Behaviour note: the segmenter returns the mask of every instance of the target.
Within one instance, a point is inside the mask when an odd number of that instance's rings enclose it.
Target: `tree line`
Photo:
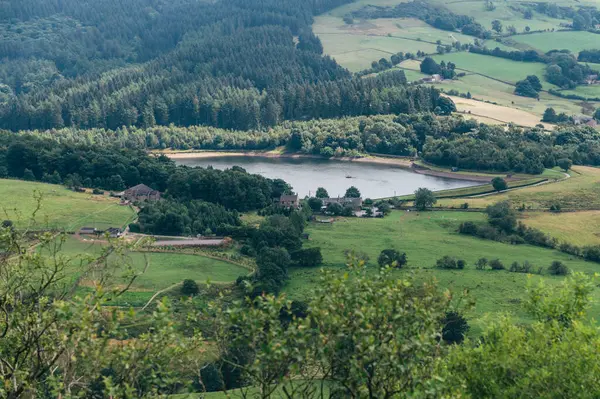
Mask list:
[[[119,153],[136,153],[137,149],[164,149],[261,150],[284,146],[292,152],[330,157],[335,156],[359,156],[369,153],[409,156],[419,155],[434,165],[480,170],[511,171],[538,174],[545,168],[555,167],[562,158],[578,165],[600,165],[600,151],[598,132],[587,126],[561,126],[549,134],[538,128],[522,128],[511,126],[508,130],[498,127],[485,125],[459,116],[439,116],[428,114],[402,114],[395,116],[381,116],[315,120],[303,122],[287,122],[268,130],[232,131],[202,126],[184,127],[122,128],[113,131],[101,129],[87,130],[67,129],[20,133],[0,132],[0,175],[23,178],[25,169],[31,170],[36,179],[49,178],[57,170],[62,180],[81,166],[86,172],[80,174],[88,187],[118,189],[105,180],[114,175],[120,175],[126,187],[138,181],[136,171],[116,170],[114,165],[129,165],[129,161],[120,159]],[[146,165],[166,159],[151,157],[141,164],[143,181],[162,191],[167,188],[165,182],[179,180],[178,174],[166,176],[163,172],[150,173],[143,170]],[[89,161],[83,161],[70,154],[68,148],[87,148],[96,145],[107,161],[96,161],[106,165],[96,171],[92,171]],[[74,159],[71,166],[58,162],[48,164],[40,154],[50,152],[57,141],[60,145],[53,151],[65,153],[65,159]],[[114,145],[121,148],[117,151],[105,149]],[[182,194],[186,199],[204,199]],[[6,157],[12,143],[11,156]],[[436,97],[438,92],[429,92]]]
[[[29,135],[17,137],[10,134],[0,134],[0,177],[5,177],[43,181],[59,184],[66,184],[74,188],[83,187],[119,191],[143,183],[164,193],[169,197],[181,202],[199,200],[221,205],[230,210],[244,211],[262,209],[292,189],[287,183],[279,179],[271,180],[258,175],[251,175],[241,168],[234,168],[223,171],[210,168],[191,168],[177,165],[165,156],[153,156],[140,149],[125,148],[109,145],[92,145],[58,144],[54,141]],[[215,226],[209,223],[205,228]]]

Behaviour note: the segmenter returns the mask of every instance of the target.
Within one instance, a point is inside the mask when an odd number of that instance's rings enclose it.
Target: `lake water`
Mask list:
[[[391,165],[369,164],[320,159],[297,159],[235,156],[231,157],[199,158],[177,159],[176,163],[181,165],[207,167],[211,166],[217,169],[226,169],[236,165],[244,168],[247,172],[264,176],[268,178],[281,178],[293,186],[294,191],[302,197],[316,193],[317,187],[324,187],[331,197],[343,196],[347,188],[351,186],[356,186],[362,194],[363,198],[380,198],[404,195],[413,193],[418,188],[423,187],[434,191],[474,186],[481,183],[422,175]]]

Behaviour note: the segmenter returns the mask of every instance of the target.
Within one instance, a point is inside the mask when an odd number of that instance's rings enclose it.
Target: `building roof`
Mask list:
[[[159,191],[155,190],[148,186],[144,184],[140,184],[128,189],[123,193],[130,195],[132,194],[135,195],[150,195],[158,192]]]

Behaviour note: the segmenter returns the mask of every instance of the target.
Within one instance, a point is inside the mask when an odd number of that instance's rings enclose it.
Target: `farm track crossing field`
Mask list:
[[[525,46],[545,52],[552,50],[558,50],[567,49],[576,55],[582,50],[597,49],[600,47],[600,35],[588,32],[579,32],[569,31],[567,32],[549,32],[537,33],[526,35],[520,35],[511,37],[512,40]]]
[[[41,209],[36,216],[35,223],[30,227],[36,229],[54,229],[74,231],[84,226],[95,227],[101,229],[111,227],[121,227],[132,221],[135,217],[135,211],[128,206],[118,206],[119,200],[103,195],[92,195],[88,193],[77,193],[67,189],[63,186],[15,180],[0,179],[0,211],[9,213],[1,217],[13,220],[19,228],[24,228],[30,225],[30,219],[37,204],[33,193],[40,193],[42,197]]]
[[[442,286],[459,293],[466,289],[477,302],[476,308],[469,317],[476,330],[486,313],[513,312],[519,317],[524,318],[520,305],[528,282],[543,278],[551,283],[560,282],[561,278],[545,276],[528,278],[526,274],[511,273],[504,271],[477,271],[473,265],[479,258],[500,259],[508,268],[512,262],[531,261],[535,266],[547,268],[553,260],[561,260],[573,270],[592,273],[600,270],[600,264],[583,261],[553,250],[525,245],[515,246],[461,235],[456,232],[460,223],[466,221],[484,222],[485,214],[470,212],[411,212],[395,211],[384,219],[339,219],[331,225],[311,224],[307,230],[310,234],[310,240],[304,245],[323,249],[324,268],[342,270],[346,261],[344,250],[364,251],[370,257],[369,266],[376,270],[377,258],[381,250],[391,248],[407,253],[409,266],[398,274],[413,273],[420,278],[426,279],[435,278]],[[311,269],[293,269],[290,274],[290,280],[285,290],[292,298],[304,298],[319,279],[319,271]],[[446,254],[468,261],[465,270],[451,271],[434,269],[435,261]],[[600,316],[600,308],[595,307],[593,315]]]
[[[554,203],[560,203],[563,209],[592,210],[600,210],[600,168],[581,166],[575,166],[570,172],[571,178],[559,182],[521,189],[505,193],[478,198],[446,199],[439,200],[437,206],[453,206],[457,207],[466,202],[470,207],[481,208],[502,200],[509,200],[518,205],[524,204],[526,208],[534,210],[547,209]]]

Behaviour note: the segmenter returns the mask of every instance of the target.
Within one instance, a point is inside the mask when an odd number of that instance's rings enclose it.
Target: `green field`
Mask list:
[[[537,210],[542,209],[548,209],[553,203],[560,203],[563,209],[592,210],[600,209],[600,168],[577,166],[570,170],[571,178],[555,183],[547,184],[479,198],[443,199],[438,202],[437,206],[452,206],[457,207],[466,202],[470,207],[481,208],[501,200],[509,200],[518,205],[524,204],[529,209]]]
[[[479,23],[488,29],[491,29],[492,21],[497,19],[501,21],[504,27],[512,25],[517,29],[517,32],[523,32],[528,25],[532,30],[556,29],[560,28],[560,23],[567,21],[552,18],[546,15],[534,12],[534,17],[530,20],[523,18],[523,14],[510,7],[514,6],[513,2],[494,2],[496,9],[492,11],[486,10],[482,1],[463,1],[441,0],[434,0],[433,2],[443,5],[456,14],[471,16]]]
[[[587,86],[579,86],[575,89],[571,90],[564,90],[560,92],[566,95],[575,95],[582,96],[588,98],[600,98],[600,85],[591,85]]]
[[[526,275],[504,271],[477,271],[473,264],[480,258],[499,259],[508,267],[514,261],[522,262],[528,260],[537,266],[548,267],[553,260],[562,260],[573,270],[591,273],[600,271],[600,265],[573,258],[557,251],[525,245],[516,246],[460,235],[456,231],[462,221],[484,221],[485,215],[474,212],[411,212],[395,211],[385,219],[340,219],[331,225],[311,224],[307,230],[310,234],[310,241],[304,245],[322,248],[325,269],[341,269],[346,261],[343,251],[350,249],[366,252],[370,258],[369,264],[375,269],[378,255],[382,249],[394,248],[408,254],[408,266],[405,272],[415,273],[420,278],[435,278],[444,287],[458,293],[466,289],[478,303],[470,317],[473,325],[480,325],[485,314],[503,311],[513,312],[519,317],[523,318],[519,303],[523,296],[528,281],[543,278],[551,282],[556,282],[562,279],[548,276],[530,278]],[[290,281],[285,289],[290,296],[296,298],[306,298],[312,287],[318,283],[319,274],[316,270],[296,269],[290,273]],[[450,255],[467,261],[467,268],[460,271],[447,271],[433,268],[435,261],[445,255]],[[594,308],[594,315],[600,315],[600,308]]]
[[[550,212],[523,212],[522,219],[526,225],[537,228],[552,236],[562,241],[571,243],[578,246],[595,245],[600,245],[600,211],[581,211],[577,212],[552,213]]]
[[[139,272],[143,271],[148,263],[147,270],[136,279],[129,292],[125,294],[121,304],[130,304],[136,306],[142,305],[151,298],[154,293],[180,283],[185,279],[194,279],[199,285],[204,284],[208,281],[212,283],[230,283],[240,276],[249,274],[249,270],[235,264],[198,255],[171,253],[156,253],[130,252],[122,260]],[[76,259],[71,262],[71,271],[76,275],[83,267],[80,262],[87,255],[96,256],[101,253],[102,244],[95,244],[91,241],[85,242],[69,237],[63,244],[61,254]]]
[[[3,213],[2,218],[13,220],[19,228],[32,227],[38,229],[62,229],[70,231],[78,230],[81,226],[87,226],[99,228],[121,227],[132,221],[135,217],[135,211],[128,206],[118,206],[119,200],[107,196],[73,192],[62,186],[15,180],[0,179],[0,208]],[[30,218],[37,204],[33,193],[41,193],[43,198],[40,211],[36,216],[35,224],[31,222]]]
[[[529,75],[535,75],[539,77],[545,89],[556,87],[543,80],[546,65],[541,63],[529,63],[514,61],[502,58],[466,52],[459,52],[432,56],[438,63],[442,61],[456,63],[456,68],[476,73],[513,84]]]
[[[516,72],[520,66],[527,67],[528,63],[520,63],[495,57],[466,53],[453,53],[434,56],[439,60],[456,62],[458,68],[469,64],[471,56],[479,57],[479,64],[475,63],[476,72],[485,74],[491,77],[497,78],[495,69],[493,65],[495,61],[507,61],[512,71],[519,74],[511,79],[510,73],[500,71],[500,74],[509,79],[506,83],[473,73],[467,73],[467,75],[456,80],[448,80],[435,84],[435,87],[446,91],[455,90],[461,93],[470,92],[474,98],[529,112],[540,117],[547,107],[552,107],[558,112],[565,112],[569,114],[581,114],[581,106],[575,101],[560,98],[544,92],[540,93],[540,100],[514,95],[514,87],[509,81],[522,79],[521,73],[530,72],[540,73],[539,67],[544,65],[534,63],[531,70]],[[404,69],[406,74],[416,80],[420,77],[419,66],[419,61],[408,60],[401,63],[400,67]],[[503,115],[490,114],[488,116],[502,120]],[[548,88],[553,87],[546,82],[542,83]],[[538,77],[543,80],[543,69]],[[518,124],[523,124],[516,120],[512,121]]]
[[[548,32],[525,35],[521,35],[512,37],[513,40],[525,47],[536,49],[545,52],[552,50],[557,50],[568,49],[575,55],[583,50],[592,49],[598,49],[600,46],[600,36],[594,33],[586,32]]]

